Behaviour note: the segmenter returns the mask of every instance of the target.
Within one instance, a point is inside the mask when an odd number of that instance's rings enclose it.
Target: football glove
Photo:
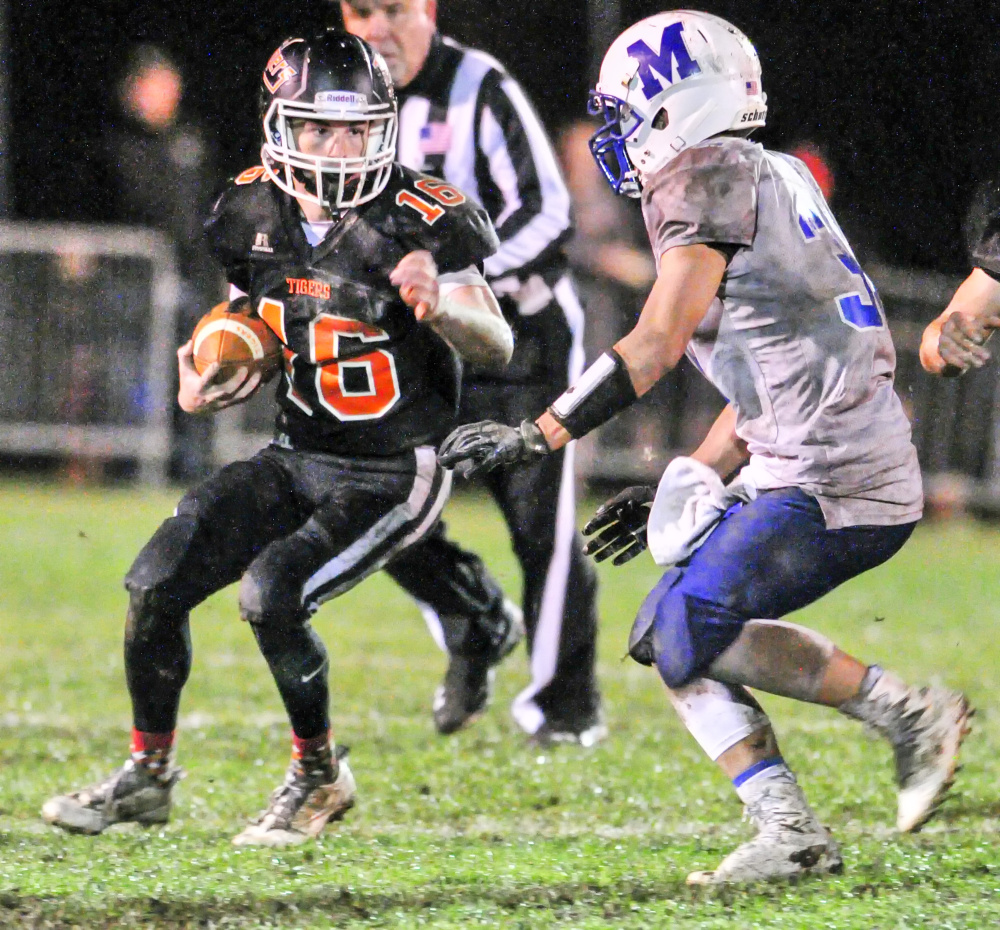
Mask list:
[[[991,353],[984,345],[993,334],[995,327],[1000,321],[995,316],[987,319],[975,319],[961,312],[951,314],[944,322],[941,328],[938,345],[938,352],[949,368],[942,373],[949,376],[966,372],[971,367],[980,368],[989,360]]]
[[[586,542],[583,551],[585,555],[593,555],[597,563],[614,556],[613,565],[620,566],[647,549],[647,522],[655,493],[655,488],[646,486],[631,486],[601,505],[583,529],[584,535],[593,537]]]
[[[520,464],[536,460],[550,451],[543,433],[532,420],[524,420],[517,428],[491,421],[482,421],[457,428],[443,442],[438,452],[438,461],[443,467],[455,469],[460,477],[468,479],[487,472],[499,466]]]

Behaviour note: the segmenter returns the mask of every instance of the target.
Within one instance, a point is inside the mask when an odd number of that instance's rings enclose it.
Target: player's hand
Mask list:
[[[219,363],[213,363],[200,375],[193,362],[193,340],[181,346],[177,351],[179,374],[178,403],[183,411],[193,414],[203,414],[212,413],[246,400],[260,384],[262,373],[258,370],[251,374],[248,368],[241,367],[227,380],[219,384],[213,382],[219,370]]]
[[[971,367],[980,368],[990,359],[991,353],[984,345],[995,329],[1000,328],[1000,317],[975,318],[960,311],[949,315],[942,325],[938,345],[938,352],[947,365],[961,374]]]
[[[647,549],[647,522],[651,506],[655,496],[655,489],[647,486],[631,486],[601,505],[583,529],[584,535],[594,537],[587,541],[583,549],[584,555],[593,555],[597,563],[614,556],[613,564],[618,567]]]
[[[438,461],[442,466],[455,469],[460,477],[468,479],[503,465],[513,465],[533,461],[550,451],[543,433],[533,421],[525,420],[517,428],[491,421],[482,421],[457,428],[445,439],[438,452]]]
[[[390,282],[397,287],[404,302],[413,309],[415,318],[422,322],[430,322],[436,314],[439,301],[439,287],[437,277],[437,268],[430,252],[422,250],[409,253],[401,260],[389,275]]]

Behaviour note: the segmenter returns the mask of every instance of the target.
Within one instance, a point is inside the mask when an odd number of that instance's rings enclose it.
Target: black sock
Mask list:
[[[136,730],[151,733],[167,733],[175,731],[181,693],[190,673],[192,656],[188,617],[187,613],[175,616],[144,610],[130,608],[127,619],[124,646],[126,679],[133,706],[133,724]]]
[[[269,666],[288,714],[293,731],[300,739],[309,739],[323,735],[330,729],[328,706],[329,700],[327,652],[321,640],[308,623],[277,627],[251,624],[261,652]]]

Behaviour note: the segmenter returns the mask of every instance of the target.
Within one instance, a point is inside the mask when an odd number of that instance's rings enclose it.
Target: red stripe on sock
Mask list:
[[[139,731],[133,727],[131,737],[131,752],[136,753],[141,752],[168,751],[173,747],[175,740],[175,731],[164,733],[154,733]]]
[[[332,746],[332,737],[330,732],[311,738],[303,739],[294,734],[293,731],[292,736],[293,758],[298,759],[313,755]]]

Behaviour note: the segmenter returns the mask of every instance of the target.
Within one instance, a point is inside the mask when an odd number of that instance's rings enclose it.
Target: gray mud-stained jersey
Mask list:
[[[373,200],[343,214],[318,246],[308,244],[297,203],[268,180],[259,167],[243,172],[223,192],[206,224],[208,238],[232,285],[249,295],[252,305],[284,344],[284,374],[278,385],[277,441],[293,448],[347,455],[390,455],[442,439],[456,414],[461,367],[455,352],[428,327],[418,323],[388,276],[403,256],[416,250],[429,250],[441,275],[479,269],[497,247],[496,235],[485,212],[446,182],[397,166],[385,190]]]
[[[972,261],[975,266],[982,269],[996,279],[1000,281],[1000,211],[991,216],[981,237],[972,252]]]
[[[657,261],[671,247],[700,243],[717,245],[731,257],[719,293],[686,350],[690,359],[736,408],[738,435],[747,442],[751,456],[743,480],[760,490],[797,485],[817,497],[830,529],[861,524],[887,525],[911,522],[922,514],[922,487],[909,424],[893,386],[895,352],[876,290],[860,267],[815,182],[801,162],[740,138],[725,137],[708,141],[681,153],[644,184],[641,206]]]

